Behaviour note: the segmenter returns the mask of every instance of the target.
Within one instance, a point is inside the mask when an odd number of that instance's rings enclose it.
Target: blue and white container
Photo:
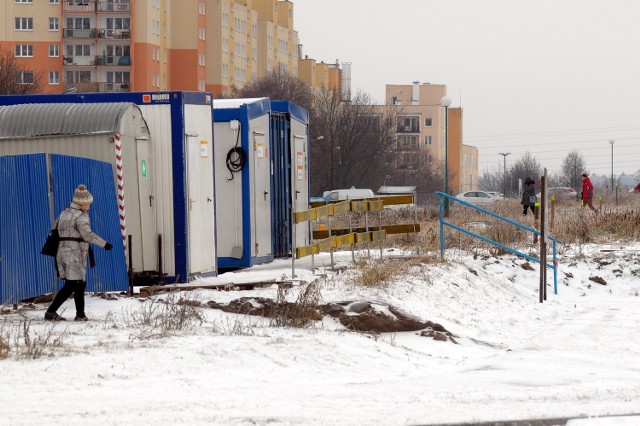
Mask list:
[[[109,147],[86,140],[87,134],[65,134],[71,145],[58,143],[59,136],[52,133],[28,140],[24,138],[13,152],[6,152],[0,142],[0,155],[23,153],[44,152],[72,155],[106,161],[112,164],[117,186],[122,191],[117,196],[123,198],[127,236],[132,235],[131,251],[133,272],[139,277],[157,277],[161,271],[170,280],[185,282],[194,276],[217,274],[216,251],[214,161],[212,120],[212,98],[210,94],[197,92],[178,92],[122,93],[82,93],[59,95],[0,96],[0,106],[27,104],[79,104],[71,109],[86,112],[79,117],[87,125],[104,117],[88,112],[101,110],[98,104],[125,105],[135,113],[130,117],[120,113],[118,120],[125,124],[136,119],[129,130],[91,135],[94,139],[103,138],[112,142]],[[115,150],[116,138],[120,138],[121,156],[119,161]],[[82,146],[80,150],[68,148],[73,144]]]

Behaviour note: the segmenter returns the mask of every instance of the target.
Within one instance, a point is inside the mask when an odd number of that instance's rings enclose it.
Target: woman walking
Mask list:
[[[537,199],[535,192],[535,181],[529,177],[527,177],[524,182],[524,188],[522,196],[521,204],[523,205],[523,215],[527,215],[527,211],[530,207],[532,214],[535,214],[535,206]]]
[[[111,251],[112,245],[91,231],[88,212],[93,201],[93,197],[85,186],[80,184],[75,191],[72,203],[59,216],[57,223],[60,241],[56,258],[57,269],[60,277],[65,283],[45,313],[44,319],[48,321],[62,321],[66,319],[57,314],[57,310],[69,297],[73,292],[76,311],[75,321],[88,321],[84,309],[84,294],[86,283],[86,267],[87,255],[91,257],[90,250],[90,244],[94,244]]]

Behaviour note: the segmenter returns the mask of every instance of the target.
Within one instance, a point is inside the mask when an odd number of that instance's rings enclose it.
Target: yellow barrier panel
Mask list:
[[[336,237],[331,237],[317,242],[316,244],[318,245],[320,251],[328,251],[332,249],[332,248],[336,248]]]
[[[308,256],[321,253],[320,252],[320,250],[317,244],[312,244],[312,245],[300,247],[296,248],[296,257],[297,259]]]
[[[361,243],[370,242],[371,240],[371,233],[369,232],[362,232],[356,234],[356,241],[357,243]]]
[[[408,224],[382,225],[382,229],[386,232],[387,235],[409,233],[420,232],[422,226],[418,223],[410,223]],[[325,229],[323,230],[317,230],[313,231],[313,238],[318,239],[329,238],[329,231]],[[349,229],[332,229],[332,235],[343,235],[349,233]],[[358,227],[353,229],[354,232],[361,233],[365,232],[366,228],[362,227]],[[377,226],[372,226],[368,228],[373,231],[379,230]]]
[[[351,202],[349,201],[344,201],[334,204],[332,204],[333,208],[333,214],[335,215],[343,213],[349,212],[351,207]]]
[[[317,217],[318,219],[329,216],[333,215],[335,213],[333,212],[334,208],[333,205],[326,205],[328,206],[324,206],[316,208],[317,212]]]
[[[315,209],[310,209],[312,210],[297,211],[294,215],[294,219],[296,224],[309,221],[316,220],[317,220],[317,210]]]
[[[378,211],[383,210],[384,206],[384,204],[383,200],[374,200],[372,201],[368,201],[368,210],[371,211]]]
[[[354,233],[338,236],[335,237],[336,241],[336,246],[339,247],[347,245],[351,245],[355,243],[355,240],[356,234]]]
[[[368,209],[368,202],[366,201],[352,201],[351,204],[351,211],[355,212],[360,211],[367,211]]]
[[[372,231],[371,234],[371,241],[377,242],[384,241],[386,238],[386,231],[382,230],[380,231]]]

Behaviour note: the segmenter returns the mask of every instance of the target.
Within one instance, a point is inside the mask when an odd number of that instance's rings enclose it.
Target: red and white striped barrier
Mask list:
[[[121,135],[115,133],[114,137],[115,147],[116,169],[117,191],[118,199],[119,215],[121,234],[125,251],[125,257],[127,253],[127,249],[126,230],[124,192],[124,186],[123,167],[122,156]]]

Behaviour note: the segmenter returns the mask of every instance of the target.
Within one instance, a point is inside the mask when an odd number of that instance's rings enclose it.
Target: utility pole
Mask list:
[[[506,181],[506,157],[511,154],[508,152],[504,153],[500,153],[498,154],[503,156],[504,163],[503,182],[503,198],[506,198],[507,193],[506,186],[507,188]]]

